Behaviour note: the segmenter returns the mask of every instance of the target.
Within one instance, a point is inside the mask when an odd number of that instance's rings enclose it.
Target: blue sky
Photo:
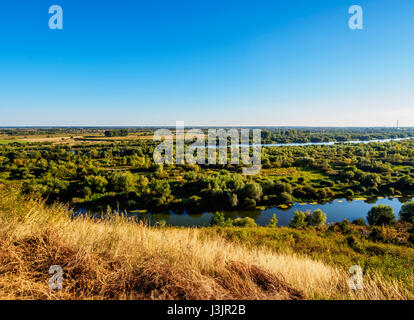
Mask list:
[[[105,1],[79,0],[1,0],[0,8],[0,126],[105,126],[174,125],[176,120],[184,120],[187,125],[269,125],[348,126],[394,126],[398,118],[402,126],[414,126],[414,0],[292,0],[288,1],[198,0]],[[348,26],[348,8],[356,3],[364,9],[364,30],[350,30]],[[55,4],[63,7],[64,30],[49,30],[49,7]]]

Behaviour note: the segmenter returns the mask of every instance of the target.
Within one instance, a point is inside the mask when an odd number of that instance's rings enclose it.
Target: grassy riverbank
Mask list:
[[[413,291],[406,285],[413,275],[408,273],[406,279],[390,274],[385,277],[383,272],[375,267],[364,276],[364,289],[356,294],[349,289],[347,283],[349,276],[345,269],[354,260],[344,261],[342,265],[329,259],[329,250],[344,250],[337,243],[334,236],[308,234],[312,241],[302,239],[294,245],[287,235],[292,233],[304,238],[307,232],[284,228],[277,229],[263,228],[249,229],[235,228],[231,229],[153,228],[116,216],[97,221],[87,218],[71,219],[66,208],[59,205],[48,207],[40,200],[24,197],[17,190],[1,185],[0,193],[0,299],[37,299],[321,299],[404,299],[413,298]],[[48,280],[51,276],[48,272],[50,265],[60,265],[63,269],[63,289],[59,291],[49,291]],[[396,256],[408,262],[413,260],[414,252],[413,248],[405,248],[402,254],[391,244],[387,250],[395,251],[395,264],[399,261]],[[347,256],[348,251],[341,253]]]

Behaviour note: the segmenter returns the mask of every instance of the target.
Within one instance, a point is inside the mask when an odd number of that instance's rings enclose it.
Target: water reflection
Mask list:
[[[366,219],[367,214],[373,205],[388,205],[392,207],[397,218],[402,204],[413,199],[410,197],[401,197],[397,198],[380,198],[358,199],[353,200],[347,199],[340,199],[322,204],[297,203],[289,208],[270,208],[263,210],[245,210],[223,211],[226,218],[232,219],[249,217],[255,220],[257,224],[263,226],[267,224],[274,214],[276,213],[280,226],[287,226],[292,218],[296,210],[304,211],[320,209],[327,214],[327,223],[333,223],[347,219],[351,221],[360,218]],[[179,226],[209,226],[213,213],[209,212],[199,213],[190,213],[185,211],[180,213],[170,212],[156,213],[134,214],[138,217],[144,219],[152,224],[159,222],[162,220],[166,221],[168,225]]]

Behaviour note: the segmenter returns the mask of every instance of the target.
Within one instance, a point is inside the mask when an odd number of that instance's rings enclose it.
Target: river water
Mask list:
[[[299,210],[303,211],[320,209],[327,214],[327,223],[332,223],[342,221],[346,219],[351,221],[355,219],[362,218],[366,219],[368,211],[375,205],[388,205],[392,207],[397,219],[400,210],[403,203],[412,199],[410,198],[378,198],[380,199],[356,200],[338,199],[328,203],[322,204],[296,203],[291,208],[283,209],[275,207],[262,210],[246,210],[224,211],[225,216],[232,219],[240,217],[240,218],[249,217],[254,219],[258,225],[265,226],[275,213],[279,222],[278,226],[287,226],[293,217],[295,211]],[[180,226],[208,226],[213,216],[213,212],[206,212],[194,214],[185,212],[181,213],[177,213],[170,211],[168,212],[147,214],[149,213],[139,213],[135,215],[141,219],[144,219],[152,224],[162,220],[166,221],[167,225]]]

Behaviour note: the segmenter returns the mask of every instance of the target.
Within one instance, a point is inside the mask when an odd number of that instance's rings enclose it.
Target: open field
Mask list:
[[[27,142],[21,139],[0,139],[0,144],[4,144],[17,143],[15,142],[19,143],[23,143]]]
[[[62,135],[48,135],[26,136],[18,136],[11,138],[4,138],[0,139],[0,144],[7,144],[16,142],[21,143],[48,143],[56,145],[62,144],[67,145],[74,145],[96,143],[109,143],[126,141],[149,140],[153,139],[153,135],[132,135],[125,137],[106,137],[103,135],[95,134],[97,135],[88,135],[84,136],[80,135],[76,136]]]

